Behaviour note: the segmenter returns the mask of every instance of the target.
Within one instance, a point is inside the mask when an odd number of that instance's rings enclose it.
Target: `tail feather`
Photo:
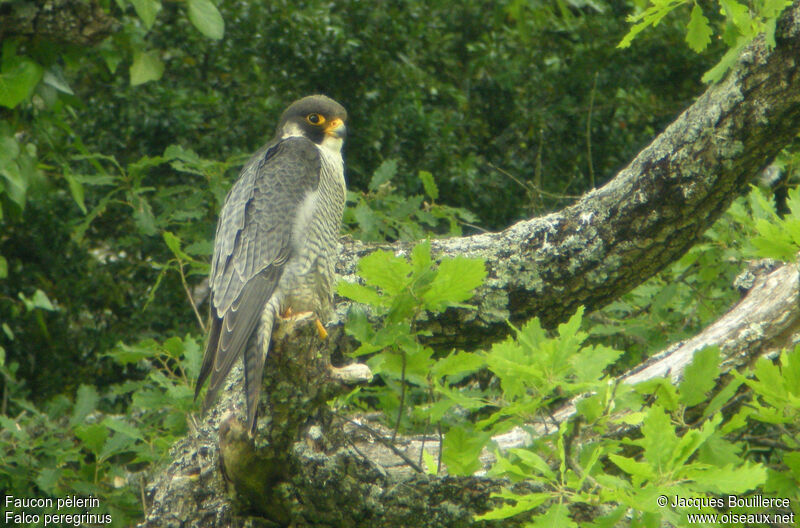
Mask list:
[[[196,401],[206,380],[211,372],[218,345],[221,327],[221,319],[214,317],[213,312],[210,318],[211,322],[208,341],[203,360],[196,384],[194,398]],[[204,408],[205,411],[205,403]]]
[[[264,310],[258,329],[253,335],[248,343],[244,356],[244,369],[245,395],[248,427],[250,432],[254,434],[257,424],[258,406],[262,382],[263,368],[269,349],[272,331],[277,310],[273,307],[272,303],[268,303]]]
[[[264,309],[273,292],[281,273],[271,268],[247,281],[244,291],[221,316],[216,313],[214,292],[211,298],[211,316],[212,322],[207,345],[195,392],[195,398],[208,378],[209,386],[204,401],[204,411],[208,410],[214,402],[216,397],[233,365],[236,360],[247,346],[251,336],[257,333],[256,329],[263,316]]]

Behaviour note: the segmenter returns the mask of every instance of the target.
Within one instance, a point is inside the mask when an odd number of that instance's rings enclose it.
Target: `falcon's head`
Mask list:
[[[277,128],[277,136],[284,138],[294,136],[300,136],[305,137],[313,142],[336,152],[340,151],[346,132],[345,122],[347,118],[347,112],[340,104],[324,95],[311,95],[298,100],[293,103],[283,112]]]

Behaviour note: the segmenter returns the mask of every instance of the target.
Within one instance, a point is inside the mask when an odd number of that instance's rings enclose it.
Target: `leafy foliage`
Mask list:
[[[130,347],[121,343],[108,354],[119,366],[134,365],[145,374],[144,379],[113,385],[101,395],[93,385],[80,385],[73,401],[63,395],[56,396],[39,408],[25,398],[25,383],[16,378],[17,363],[6,363],[0,352],[0,371],[5,383],[8,407],[0,418],[0,486],[17,496],[59,499],[76,493],[101,498],[99,507],[90,509],[93,514],[110,514],[113,526],[128,526],[141,520],[143,506],[140,502],[141,490],[149,468],[164,457],[169,446],[187,431],[186,415],[194,408],[192,384],[198,372],[201,358],[200,346],[195,338],[187,336],[183,339],[173,337],[160,344],[150,339]],[[26,509],[28,514],[85,513],[86,509],[45,508]]]
[[[483,263],[479,260],[460,257],[442,260],[437,267],[433,266],[430,253],[430,241],[418,244],[412,251],[410,261],[383,251],[377,251],[361,259],[359,263],[359,274],[365,284],[340,281],[337,286],[338,294],[360,303],[370,305],[385,322],[379,327],[370,323],[365,312],[355,306],[349,315],[345,331],[360,342],[359,348],[352,354],[357,357],[372,354],[367,363],[374,374],[380,376],[386,386],[357,390],[362,398],[378,399],[384,409],[390,409],[396,414],[395,427],[409,427],[407,406],[411,403],[431,402],[435,385],[435,378],[459,372],[462,376],[480,366],[474,363],[466,372],[463,364],[453,366],[453,370],[433,370],[435,350],[420,343],[421,332],[414,325],[426,312],[437,313],[454,306],[468,306],[463,303],[472,297],[474,289],[481,284],[486,273]],[[423,412],[423,420],[436,424],[442,415],[425,416]]]
[[[754,187],[749,196],[748,204],[754,218],[754,227],[757,233],[749,241],[748,254],[764,258],[771,258],[784,261],[794,261],[800,248],[800,190],[796,187],[789,190],[786,204],[790,213],[783,218],[778,215],[775,204],[759,189]]]
[[[366,192],[348,191],[347,204],[343,221],[345,225],[353,229],[355,237],[368,242],[403,240],[410,241],[422,239],[430,232],[448,236],[460,236],[462,232],[462,224],[477,221],[477,217],[465,209],[438,204],[439,191],[432,174],[426,171],[420,171],[419,176],[426,195],[404,196],[397,193],[397,188],[392,185],[392,179],[397,174],[398,160],[391,159],[385,161],[375,170]]]
[[[732,66],[743,48],[758,36],[764,34],[767,44],[774,47],[776,23],[779,16],[785,8],[791,5],[791,0],[757,0],[743,4],[733,0],[720,0],[718,8],[723,17],[718,30],[729,49],[718,63],[702,77],[705,82],[718,82]],[[639,12],[628,17],[629,22],[634,24],[618,46],[624,48],[628,47],[636,36],[649,26],[655,27],[670,13],[684,6],[692,6],[687,27],[686,41],[690,48],[699,53],[705,50],[710,43],[714,32],[709,20],[698,3],[684,0],[652,0],[638,3]]]

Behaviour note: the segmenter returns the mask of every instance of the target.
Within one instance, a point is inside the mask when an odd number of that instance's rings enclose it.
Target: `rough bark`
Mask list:
[[[505,332],[505,320],[517,321],[537,316],[551,326],[563,320],[582,304],[593,310],[629,290],[683,254],[734,198],[800,129],[800,77],[796,60],[800,46],[800,0],[796,1],[779,23],[776,48],[770,51],[759,41],[748,47],[727,80],[709,89],[609,184],[584,196],[575,205],[545,217],[521,222],[499,233],[433,242],[436,255],[463,255],[485,258],[490,278],[477,294],[478,311],[452,310],[425,323],[437,342],[453,346],[475,346],[495,340]],[[317,341],[305,325],[299,325],[290,341],[278,339],[268,361],[262,423],[252,440],[230,414],[241,415],[240,373],[233,375],[219,404],[188,437],[174,446],[170,463],[147,489],[147,519],[143,526],[228,526],[237,518],[245,526],[395,526],[444,527],[481,526],[472,517],[494,506],[490,494],[508,483],[486,478],[432,477],[413,471],[407,461],[417,460],[422,441],[414,438],[399,441],[402,456],[331,412],[324,404],[337,384],[326,372],[326,348],[338,347],[337,340]],[[673,361],[670,372],[675,376],[704,338],[723,347],[732,366],[797,331],[797,276],[795,268],[782,268],[765,281],[773,286],[764,307],[776,301],[780,292],[792,294],[777,312],[764,311],[757,322],[748,298],[697,342],[683,343],[630,376],[629,382],[642,376],[663,375],[665,361]],[[348,241],[337,271],[352,281],[357,258],[376,248]],[[398,253],[409,252],[410,244],[387,246]],[[341,320],[347,305],[341,302],[337,312]],[[229,499],[223,474],[227,476],[233,499]],[[571,410],[561,409],[565,419]]]
[[[339,373],[331,372],[325,351],[332,341],[321,341],[312,318],[281,324],[276,332],[264,379],[266,398],[261,401],[258,429],[253,437],[248,435],[240,419],[243,404],[240,367],[235,369],[217,405],[191,433],[172,448],[169,465],[146,490],[146,521],[142,526],[228,526],[241,523],[245,526],[313,526],[317,527],[410,526],[430,528],[483,526],[472,521],[474,513],[486,511],[498,502],[489,495],[500,490],[505,483],[478,477],[435,477],[416,472],[394,462],[403,448],[387,449],[384,466],[364,454],[375,452],[375,438],[347,421],[336,417],[324,403],[342,388]],[[518,527],[519,521],[506,524]]]
[[[747,47],[727,79],[707,90],[608,184],[583,196],[578,202],[556,213],[518,223],[501,232],[433,241],[433,255],[463,255],[485,259],[490,276],[476,296],[478,311],[449,310],[427,322],[436,342],[450,346],[471,348],[491,342],[507,331],[506,319],[516,323],[538,316],[549,328],[564,320],[583,304],[589,311],[598,309],[644,281],[685,253],[753,179],[800,130],[800,5],[796,1],[780,20],[776,48],[769,51],[761,40]],[[345,244],[337,272],[347,280],[354,280],[357,259],[375,248],[351,240]],[[411,244],[394,244],[385,248],[408,255]]]
[[[0,41],[7,37],[37,38],[60,43],[75,44],[85,46],[97,44],[112,33],[117,25],[116,20],[109,16],[96,1],[68,0],[15,0],[10,2],[0,4]]]

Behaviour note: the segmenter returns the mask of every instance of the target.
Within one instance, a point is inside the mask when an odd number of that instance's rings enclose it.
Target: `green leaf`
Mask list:
[[[339,280],[337,284],[337,292],[340,296],[348,298],[358,303],[366,304],[374,306],[384,306],[387,299],[374,289],[360,284],[343,280]]]
[[[552,505],[544,514],[538,515],[532,519],[532,522],[527,525],[526,528],[577,528],[578,524],[573,521],[569,516],[569,511],[567,505],[562,503],[558,503]]]
[[[406,260],[400,257],[396,257],[391,253],[380,250],[372,253],[361,259],[358,266],[360,274],[369,285],[377,286],[390,295],[396,295],[405,289],[408,285],[412,267]]]
[[[791,474],[796,480],[800,481],[800,452],[789,452],[783,454],[783,462],[790,470]]]
[[[69,173],[65,172],[64,177],[67,181],[70,192],[76,204],[77,204],[84,215],[88,213],[84,199],[84,189],[82,184]]]
[[[0,430],[22,442],[26,442],[30,441],[30,437],[26,429],[24,428],[16,421],[3,415],[0,415]]]
[[[135,345],[127,345],[121,342],[116,345],[112,350],[103,355],[113,358],[116,363],[121,365],[125,365],[139,362],[143,359],[154,357],[158,348],[158,343],[152,339],[147,339]]]
[[[109,457],[126,451],[136,440],[130,436],[117,432],[116,432],[107,439],[101,451],[98,456],[99,460],[104,460]],[[103,422],[104,424],[108,419]]]
[[[429,453],[426,449],[422,449],[422,457],[424,464],[425,472],[430,475],[434,475],[438,474],[438,463],[434,456]]]
[[[56,311],[56,308],[52,304],[47,295],[41,290],[37,289],[32,297],[28,298],[21,292],[18,293],[18,297],[23,301],[27,311],[32,311],[35,309],[42,309],[48,311]]]
[[[18,205],[21,211],[24,209],[26,202],[28,185],[28,180],[20,169],[20,167],[16,160],[11,162],[0,168],[0,173],[7,182],[5,192],[9,199]]]
[[[130,85],[135,86],[140,85],[150,81],[154,81],[158,80],[162,77],[164,70],[164,64],[158,55],[158,51],[152,51],[144,52],[140,51],[135,53],[133,62],[129,69],[130,75]]]
[[[413,267],[415,275],[420,275],[431,268],[432,261],[431,256],[431,245],[430,240],[427,240],[418,244],[413,248],[411,258],[411,263]]]
[[[42,79],[43,83],[54,88],[59,91],[70,95],[74,95],[73,91],[70,87],[60,67],[53,65],[46,71],[44,71]]]
[[[713,32],[709,25],[709,21],[703,14],[702,10],[696,2],[691,13],[691,17],[687,29],[686,41],[692,50],[699,53],[703,51],[711,41],[711,36]]]
[[[677,409],[678,403],[677,387],[671,383],[669,379],[663,378],[654,378],[635,385],[635,390],[641,394],[652,394],[656,396],[658,404],[665,409],[669,411],[673,411]]]
[[[622,49],[630,47],[631,44],[634,38],[640,33],[648,26],[650,25],[649,22],[641,22],[631,27],[629,31],[623,38],[617,46],[617,47]]]
[[[387,159],[375,170],[368,186],[369,191],[375,191],[384,183],[394,177],[397,171],[398,161],[395,159]]]
[[[508,451],[517,456],[525,464],[534,470],[534,474],[542,476],[550,482],[554,483],[558,480],[556,475],[544,459],[536,453],[530,449],[517,448],[513,448]]]
[[[451,378],[456,377],[460,380],[464,375],[473,373],[486,366],[486,361],[483,354],[459,351],[438,360],[431,370],[431,375],[438,377],[442,377],[447,376]],[[451,379],[451,383],[458,380]]]
[[[157,14],[162,8],[161,2],[158,0],[130,0],[133,5],[136,12],[139,17],[143,22],[145,26],[148,30],[152,28]]]
[[[479,259],[472,259],[464,257],[456,257],[443,260],[439,266],[437,273],[431,284],[429,289],[423,296],[426,308],[432,311],[440,311],[450,306],[456,305],[471,298],[473,294],[474,289],[481,285],[486,275],[486,269],[483,261]]]
[[[602,345],[597,345],[592,347],[588,347],[581,349],[579,353],[573,356],[571,362],[576,374],[576,381],[581,382],[586,382],[597,381],[602,377],[604,369],[616,361],[622,354],[622,352]]]
[[[679,401],[687,406],[694,406],[705,401],[708,393],[714,388],[719,372],[719,348],[711,345],[695,353],[691,363],[685,369],[682,381],[679,385]]]
[[[735,467],[730,465],[723,467],[712,467],[693,475],[693,479],[707,490],[713,493],[722,494],[741,494],[759,487],[766,481],[767,475],[766,468],[760,464],[747,462],[741,466]]]
[[[166,352],[168,357],[175,359],[179,359],[183,356],[184,350],[184,345],[182,340],[178,336],[173,336],[164,341],[162,345],[163,348]]]
[[[714,83],[718,82],[723,78],[725,74],[733,65],[737,59],[741,51],[750,40],[742,39],[742,41],[734,47],[727,51],[716,65],[704,74],[701,80],[706,83]]]
[[[781,355],[780,360],[784,383],[789,389],[790,392],[795,395],[800,395],[800,346],[796,346],[792,351],[784,351]]]
[[[69,425],[73,427],[82,422],[89,414],[95,410],[99,400],[99,396],[94,386],[86,385],[81,385],[77,391],[75,403]]]
[[[149,236],[153,236],[157,234],[158,230],[156,226],[156,221],[149,202],[144,197],[137,194],[132,194],[129,196],[133,210],[133,217],[136,225],[141,233]]]
[[[188,334],[184,337],[183,346],[184,350],[183,363],[182,363],[187,375],[190,379],[196,379],[199,373],[203,354],[203,351],[200,345],[195,338]]]
[[[113,74],[116,72],[118,66],[123,60],[123,56],[119,49],[115,46],[110,45],[110,39],[100,46],[99,46],[98,50],[110,73]]]
[[[193,25],[204,35],[212,39],[217,40],[221,39],[224,34],[224,21],[217,7],[209,0],[188,0],[188,16]]]
[[[359,342],[363,343],[369,341],[373,333],[372,328],[363,309],[360,307],[352,304],[348,310],[345,328],[346,333],[357,339]]]
[[[1,255],[0,256],[0,279],[4,279],[8,277],[8,263],[6,259]]]
[[[641,428],[644,437],[637,442],[644,448],[644,458],[658,474],[663,474],[668,471],[673,454],[678,443],[678,438],[669,415],[659,405],[653,405],[648,411]]]
[[[655,476],[650,465],[646,463],[638,462],[630,458],[625,457],[613,454],[609,454],[609,459],[622,470],[633,476],[648,480],[652,480]]]
[[[419,176],[423,184],[426,194],[434,201],[438,199],[439,195],[439,191],[432,174],[427,171],[420,171]]]
[[[505,504],[486,513],[474,516],[476,520],[497,520],[509,518],[524,512],[530,511],[538,507],[552,497],[550,493],[532,493],[525,495],[519,495],[505,491],[504,493],[492,494],[492,498],[503,498],[516,503],[514,504]]]
[[[10,135],[0,136],[0,168],[4,168],[15,160],[18,156],[20,152],[20,148],[16,139]]]
[[[445,436],[442,447],[443,451],[442,458],[450,475],[471,475],[481,467],[479,456],[484,446],[491,436],[487,433],[475,431],[462,426],[456,426],[449,430]]]
[[[25,57],[7,54],[7,48],[4,44],[2,71],[0,71],[0,105],[13,109],[23,101],[28,99],[43,76],[43,68],[35,62]]]
[[[144,437],[141,431],[136,427],[125,420],[118,418],[107,417],[101,423],[111,430],[133,439],[140,440],[144,440]]]
[[[162,233],[164,240],[166,244],[172,252],[178,259],[186,261],[192,261],[195,260],[181,249],[181,240],[177,236],[167,230]]]
[[[718,413],[709,420],[705,421],[700,429],[691,429],[685,432],[678,442],[676,447],[673,452],[671,463],[673,467],[678,468],[684,465],[689,458],[697,451],[699,447],[715,433],[722,420],[722,416]]]
[[[95,454],[99,454],[109,435],[109,430],[104,426],[100,424],[90,424],[88,425],[83,425],[76,428],[75,435],[88,450]]]
[[[55,494],[57,483],[62,471],[54,467],[48,467],[40,470],[35,480],[37,486],[47,494]]]
[[[733,379],[711,399],[710,403],[705,408],[703,411],[703,418],[707,418],[718,411],[734,397],[743,381],[739,379]]]
[[[785,8],[792,4],[792,0],[764,0],[761,4],[761,8],[759,14],[760,15],[766,18],[771,18],[779,16]]]
[[[735,0],[720,0],[720,3],[727,18],[729,20],[738,28],[742,35],[747,36],[751,33],[752,29],[751,27],[752,19],[750,15],[750,12],[747,6],[739,3]]]

